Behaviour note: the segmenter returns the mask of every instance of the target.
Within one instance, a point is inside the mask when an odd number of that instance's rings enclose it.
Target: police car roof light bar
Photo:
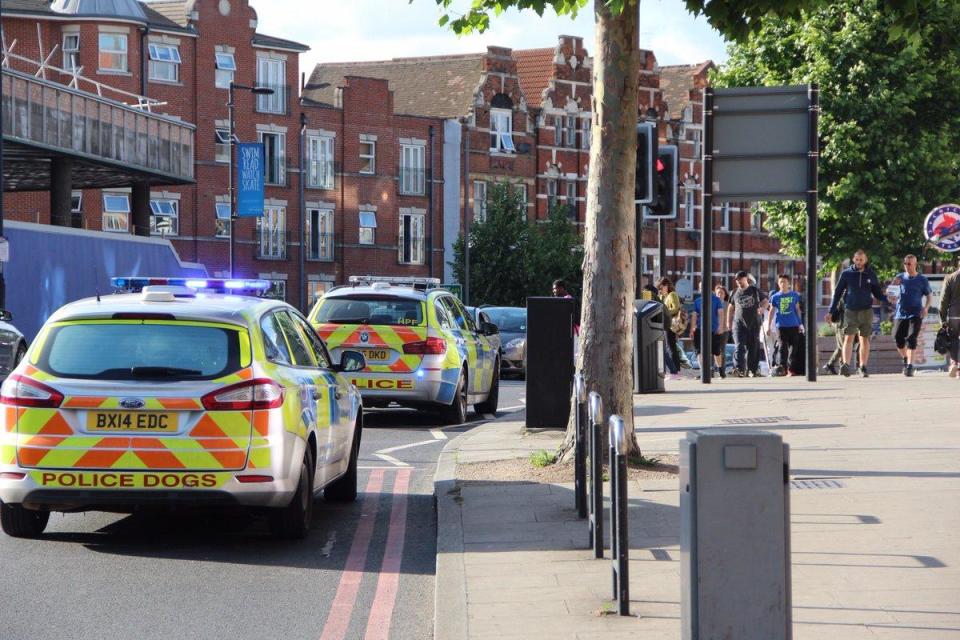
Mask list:
[[[269,281],[252,279],[211,279],[189,278],[153,277],[113,277],[110,284],[115,288],[126,292],[139,293],[146,287],[153,286],[182,287],[197,291],[240,294],[247,293],[262,293],[268,291],[271,285]]]
[[[351,285],[370,285],[374,283],[383,283],[398,286],[409,286],[416,289],[426,290],[432,288],[438,288],[441,284],[441,280],[437,278],[411,277],[371,276],[350,276],[348,280]]]

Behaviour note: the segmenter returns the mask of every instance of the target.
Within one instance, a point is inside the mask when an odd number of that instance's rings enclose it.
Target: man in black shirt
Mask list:
[[[759,335],[761,322],[761,302],[767,298],[756,286],[750,283],[749,274],[740,270],[736,275],[737,288],[729,298],[732,306],[728,326],[732,333],[736,347],[734,375],[745,377],[749,374],[759,378],[758,360]]]

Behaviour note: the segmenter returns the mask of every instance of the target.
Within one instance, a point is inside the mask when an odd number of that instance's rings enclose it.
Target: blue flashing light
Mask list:
[[[140,292],[145,286],[178,286],[215,293],[254,294],[265,292],[269,290],[271,285],[269,281],[252,279],[248,280],[238,279],[234,280],[214,279],[162,278],[148,277],[112,277],[111,284],[114,288],[129,292]]]
[[[188,280],[185,286],[194,289],[206,289],[208,286],[208,280]]]
[[[416,373],[416,376],[421,379],[424,378],[425,374],[426,373],[422,370],[418,370]]]

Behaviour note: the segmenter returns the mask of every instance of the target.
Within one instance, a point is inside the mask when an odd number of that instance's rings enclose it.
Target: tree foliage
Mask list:
[[[922,227],[925,216],[935,205],[960,200],[960,7],[954,0],[928,2],[918,25],[919,40],[890,42],[886,36],[895,27],[895,18],[884,12],[882,0],[838,0],[792,19],[766,18],[746,41],[731,45],[729,62],[713,78],[718,86],[740,86],[818,83],[820,88],[820,252],[829,268],[863,247],[880,267],[894,268],[905,253],[923,254],[924,243]],[[804,254],[805,210],[803,203],[764,203],[769,229],[794,256]]]
[[[493,185],[488,196],[486,220],[472,223],[470,231],[470,304],[488,304],[500,306],[524,306],[527,296],[551,296],[551,284],[554,279],[564,278],[577,290],[582,277],[581,269],[583,249],[574,226],[569,220],[563,207],[555,207],[546,221],[529,223],[526,216],[526,206],[519,195],[511,191],[504,185]],[[460,282],[465,282],[465,258],[462,234],[455,243],[453,264],[455,278]]]

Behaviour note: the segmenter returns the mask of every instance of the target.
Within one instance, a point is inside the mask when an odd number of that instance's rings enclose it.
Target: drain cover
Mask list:
[[[845,484],[841,480],[833,479],[795,479],[790,482],[791,488],[800,490],[813,489],[833,489],[844,488]]]
[[[739,418],[726,419],[720,420],[721,423],[726,424],[744,425],[761,424],[772,424],[784,422],[790,422],[792,418],[785,416],[775,416],[773,417]]]

